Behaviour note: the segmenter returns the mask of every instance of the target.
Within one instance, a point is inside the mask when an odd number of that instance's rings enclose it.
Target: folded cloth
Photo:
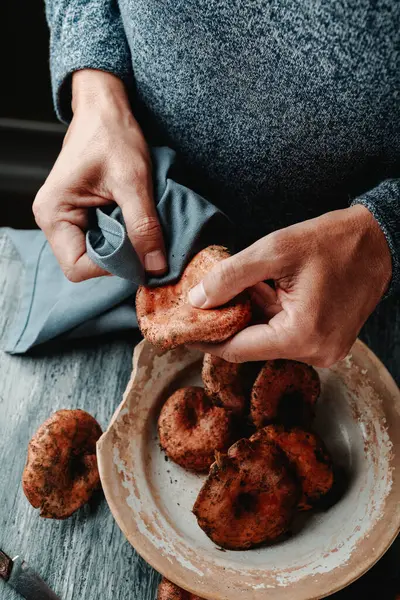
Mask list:
[[[93,211],[93,225],[87,233],[86,240],[88,254],[92,260],[116,277],[102,277],[78,283],[68,281],[61,270],[42,231],[22,231],[7,229],[8,234],[13,242],[25,266],[25,275],[19,310],[7,342],[6,351],[15,354],[23,353],[35,346],[56,338],[60,342],[65,339],[78,338],[137,328],[134,306],[134,296],[139,283],[151,286],[175,282],[192,256],[206,246],[215,243],[224,245],[232,249],[233,227],[228,218],[212,204],[194,192],[179,183],[179,173],[174,152],[168,148],[153,148],[152,153],[154,196],[165,241],[170,270],[160,278],[151,277],[147,280],[141,263],[127,235],[122,213],[116,204]]]

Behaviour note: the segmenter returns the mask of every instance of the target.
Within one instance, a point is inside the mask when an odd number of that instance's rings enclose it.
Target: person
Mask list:
[[[216,267],[190,294],[192,305],[206,309],[220,305],[248,287],[265,315],[263,324],[250,326],[224,344],[204,348],[234,362],[283,357],[297,359],[319,366],[329,366],[347,354],[365,321],[385,295],[398,293],[400,278],[400,132],[399,91],[400,3],[390,0],[333,0],[329,3],[262,0],[226,1],[158,0],[46,0],[46,12],[51,34],[50,53],[54,99],[59,118],[69,126],[60,155],[34,202],[34,213],[67,277],[74,282],[107,274],[91,262],[86,253],[84,232],[88,225],[88,209],[115,201],[121,208],[130,238],[148,274],[163,274],[167,268],[164,240],[154,205],[148,144],[167,144],[177,151],[192,185],[228,214],[238,226],[239,252]]]

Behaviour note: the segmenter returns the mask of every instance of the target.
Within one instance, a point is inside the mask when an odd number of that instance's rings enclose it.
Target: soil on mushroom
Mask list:
[[[206,393],[219,405],[229,410],[238,415],[242,414],[245,410],[247,402],[244,391],[243,378],[243,365],[228,362],[221,358],[206,353],[203,360],[202,379]]]
[[[225,455],[219,455],[210,469],[210,473],[197,498],[193,510],[199,525],[212,541],[223,548],[234,550],[245,550],[265,542],[273,542],[287,531],[291,523],[300,494],[299,484],[291,469],[285,456],[278,447],[261,439],[257,440],[242,439],[235,443]]]
[[[167,579],[163,578],[160,583],[158,590],[157,600],[205,600],[198,596],[184,590],[178,586]]]
[[[334,483],[334,473],[331,459],[323,442],[316,434],[299,428],[287,429],[282,426],[269,425],[252,436],[251,440],[263,440],[277,445],[285,454],[297,473],[302,489],[302,494],[298,506],[298,510],[308,510],[318,505],[321,501],[331,490]]]
[[[254,383],[251,394],[251,417],[256,427],[260,428],[272,422],[276,422],[291,426],[296,425],[309,426],[314,416],[315,405],[320,393],[320,382],[318,374],[311,366],[297,361],[280,359],[265,362]]]
[[[171,349],[184,344],[200,342],[216,343],[224,341],[245,327],[251,319],[251,309],[250,300],[246,293],[242,294],[224,306],[214,309],[204,310],[192,307],[188,299],[188,293],[217,263],[229,256],[228,250],[220,246],[210,246],[196,255],[185,269],[180,280],[174,285],[168,285],[156,288],[139,287],[136,297],[136,309],[139,326],[144,337],[152,344],[163,350]]]
[[[23,473],[22,484],[25,495],[34,508],[40,509],[40,516],[55,519],[65,519],[89,501],[94,490],[100,486],[96,455],[96,443],[102,433],[100,426],[94,418],[85,411],[78,409],[74,410],[59,410],[43,423],[29,443],[27,462]]]
[[[184,468],[198,472],[207,472],[214,459],[216,451],[225,451],[233,441],[234,427],[232,416],[229,411],[222,407],[216,406],[200,387],[191,386],[178,390],[168,398],[161,410],[158,422],[158,431],[161,446],[169,458]]]

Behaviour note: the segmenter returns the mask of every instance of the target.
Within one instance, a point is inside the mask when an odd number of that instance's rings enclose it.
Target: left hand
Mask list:
[[[232,362],[258,361],[279,358],[294,359],[321,367],[328,367],[347,356],[361,328],[388,288],[392,272],[390,251],[382,230],[370,212],[361,204],[335,211],[272,233],[241,252],[219,263],[188,296],[192,305],[206,309],[222,305],[247,288],[264,315],[262,324],[250,326],[220,345],[201,345],[201,349]],[[266,284],[264,280],[275,280],[275,290]]]

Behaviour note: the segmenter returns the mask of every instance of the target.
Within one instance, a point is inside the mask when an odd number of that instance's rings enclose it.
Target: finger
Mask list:
[[[267,324],[250,326],[237,334],[229,340],[221,344],[196,344],[195,347],[206,353],[209,353],[222,358],[230,362],[239,363],[251,361],[256,361],[269,360],[279,358],[295,359],[299,353],[298,342],[295,335],[286,330],[282,326],[284,319],[284,312],[282,311],[277,315]]]
[[[49,186],[45,184],[36,196],[33,208],[35,220],[46,236],[53,251],[63,271],[69,280],[76,282],[110,274],[93,263],[86,253],[86,244],[85,233],[88,223],[88,213],[87,208],[108,204],[110,200],[100,197],[92,196],[82,197],[69,194],[64,198]],[[53,200],[60,196],[57,202]]]
[[[222,305],[229,301],[247,288],[251,287],[267,279],[274,279],[279,276],[282,266],[282,257],[277,255],[275,251],[275,238],[273,233],[239,253],[218,263],[204,278],[201,283],[192,289],[189,294],[189,299],[192,305],[198,308],[210,308]]]
[[[271,360],[279,358],[300,361],[321,368],[326,368],[330,367],[347,356],[351,344],[324,343],[320,342],[310,354],[310,346],[313,342],[299,329],[291,333],[277,324],[280,319],[284,324],[284,312],[282,311],[267,324],[250,326],[222,344],[194,344],[193,347],[203,352],[217,356],[229,362],[236,363]],[[344,346],[348,350],[343,350]]]
[[[49,243],[64,273],[69,280],[73,282],[78,282],[97,277],[111,274],[94,264],[86,253],[86,243],[85,234],[79,226],[67,221],[62,221],[54,225],[54,226],[48,238]]]
[[[150,169],[148,167],[139,169],[133,182],[119,191],[115,198],[122,210],[129,238],[146,271],[155,275],[164,273],[167,269],[167,263],[162,231],[154,204]]]
[[[276,293],[270,286],[263,282],[261,282],[249,290],[252,300],[259,310],[262,321],[269,320],[283,310]]]

